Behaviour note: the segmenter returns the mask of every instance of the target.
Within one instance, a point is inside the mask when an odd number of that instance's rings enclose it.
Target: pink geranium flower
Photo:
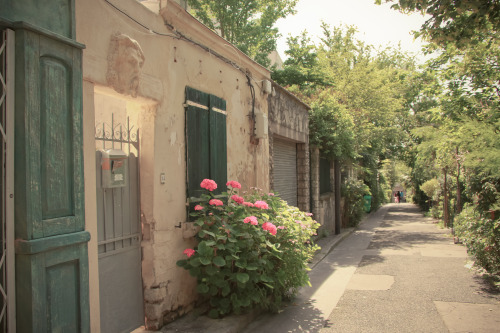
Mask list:
[[[243,205],[249,207],[254,207],[254,204],[249,202],[243,202]]]
[[[262,226],[263,229],[269,231],[272,235],[276,235],[277,231],[277,229],[275,225],[269,222],[265,222]]]
[[[311,213],[306,213],[305,215],[309,217],[313,216],[313,214]]]
[[[254,204],[255,207],[262,209],[268,209],[269,207],[267,203],[263,201],[256,201]]]
[[[233,188],[241,189],[241,184],[239,182],[235,181],[228,181],[226,184],[226,186],[229,186]]]
[[[243,204],[244,202],[244,198],[237,195],[233,195],[232,197],[231,195],[231,199],[236,202],[240,204]]]
[[[285,229],[285,226],[278,226],[277,229],[283,229],[281,230]]]
[[[211,199],[209,202],[210,205],[215,206],[222,206],[223,204],[223,202],[221,200],[217,199]]]
[[[205,179],[201,182],[200,187],[201,187],[210,191],[216,190],[217,186],[216,182],[210,179]]]
[[[256,217],[254,216],[249,216],[244,219],[244,223],[250,223],[252,225],[257,225],[258,223],[258,221]]]
[[[195,254],[195,250],[188,248],[186,249],[182,252],[186,255],[187,255],[188,258]]]
[[[197,211],[205,209],[204,208],[204,207],[200,205],[197,205],[193,208]]]

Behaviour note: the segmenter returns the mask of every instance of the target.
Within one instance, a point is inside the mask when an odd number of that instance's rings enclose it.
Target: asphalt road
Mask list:
[[[471,269],[465,247],[454,243],[449,230],[440,229],[431,219],[424,217],[417,207],[411,204],[402,203],[386,205],[368,217],[364,222],[321,260],[310,273],[312,287],[303,288],[297,298],[279,314],[262,315],[241,332],[277,333],[286,332],[436,332],[500,332],[500,293]]]

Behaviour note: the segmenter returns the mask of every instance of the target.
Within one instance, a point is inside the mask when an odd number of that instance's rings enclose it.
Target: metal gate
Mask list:
[[[0,251],[0,332],[15,332],[16,328],[15,323],[15,271],[14,260],[15,256],[14,249],[14,139],[14,77],[15,73],[14,56],[14,41],[15,33],[10,29],[0,30],[0,108],[1,112],[0,121],[0,129],[1,137],[0,154],[1,170],[0,185],[1,189],[0,196],[0,209],[1,221],[0,238],[1,242]]]
[[[274,170],[273,168],[274,189],[283,200],[287,201],[288,204],[292,206],[297,206],[298,199],[297,198],[297,154],[296,143],[274,138],[273,143],[273,150]]]
[[[96,142],[100,149],[96,153],[98,236],[100,298],[101,332],[129,332],[144,324],[144,319],[141,264],[141,240],[139,186],[139,131],[131,129],[128,118],[125,125],[115,124],[112,117],[111,125],[103,124],[96,125]],[[128,154],[128,181],[126,187],[108,188],[103,188],[102,184],[101,163],[102,150],[119,149]]]

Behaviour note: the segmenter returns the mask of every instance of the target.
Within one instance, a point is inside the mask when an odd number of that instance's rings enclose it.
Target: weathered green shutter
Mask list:
[[[189,87],[186,87],[186,141],[187,177],[187,197],[199,197],[203,191],[200,187],[201,180],[209,178],[210,170],[209,159],[210,161],[209,136],[209,112],[208,107],[209,99],[209,95]]]
[[[227,148],[226,125],[226,103],[224,100],[210,94],[210,177],[219,185],[215,193],[218,194],[225,191],[227,179]]]
[[[226,113],[226,101],[215,96],[207,94],[192,88],[186,86],[186,149],[187,171],[187,197],[198,197],[205,191],[200,186],[201,181],[206,178],[212,179],[218,184],[218,188],[213,193],[218,194],[224,191],[227,180],[227,156]]]

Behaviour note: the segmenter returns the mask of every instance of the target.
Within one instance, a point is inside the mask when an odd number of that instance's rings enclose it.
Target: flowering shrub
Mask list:
[[[187,249],[183,252],[188,258],[178,261],[177,265],[189,271],[198,281],[197,291],[209,301],[210,309],[209,315],[214,318],[233,313],[237,313],[257,307],[276,311],[284,299],[295,295],[299,287],[309,284],[307,264],[319,247],[311,243],[311,236],[315,234],[319,224],[312,220],[311,214],[301,212],[298,208],[289,206],[278,197],[255,189],[240,196],[235,193],[242,186],[237,182],[231,181],[226,184],[229,188],[229,193],[225,192],[217,200],[211,192],[204,194],[191,216],[196,219],[194,223],[202,228],[197,235],[199,242],[195,249]],[[203,180],[202,187],[208,184],[213,188],[212,182]]]
[[[500,279],[500,220],[489,219],[481,216],[472,205],[466,205],[460,214],[456,218],[454,222],[454,230],[455,234],[466,246],[468,251],[476,260],[475,264],[483,268],[489,273],[494,275]]]

